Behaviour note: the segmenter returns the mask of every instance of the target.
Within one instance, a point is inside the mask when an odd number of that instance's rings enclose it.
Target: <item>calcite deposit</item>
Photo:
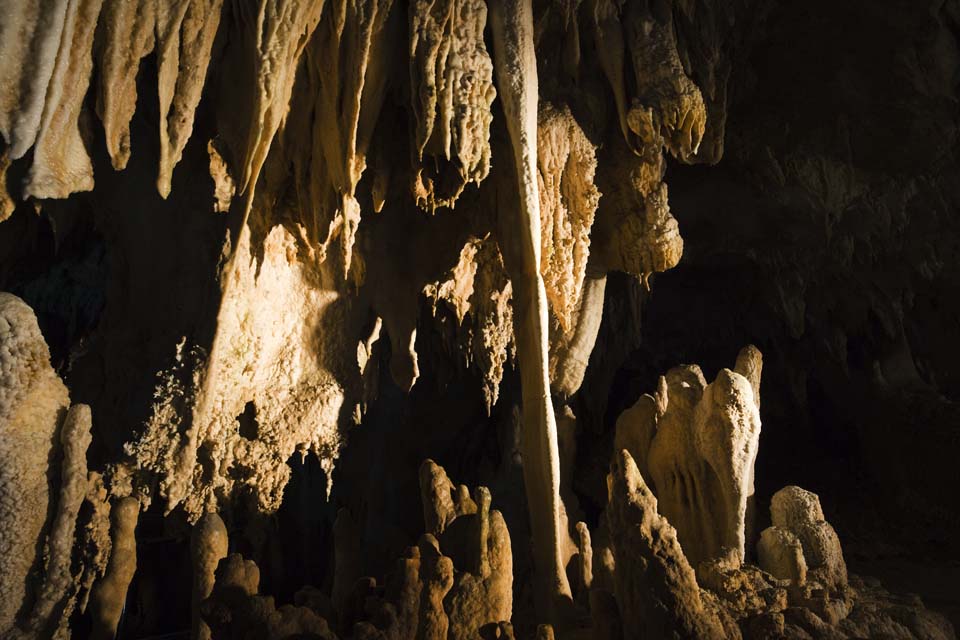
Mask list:
[[[908,590],[955,614],[936,582],[891,569],[895,589],[859,574],[890,559],[943,569],[958,536],[950,480],[956,469],[957,332],[956,119],[960,8],[956,0],[791,3],[726,0],[0,0],[0,488],[0,638],[350,638],[375,640],[892,637],[949,638],[951,624]]]

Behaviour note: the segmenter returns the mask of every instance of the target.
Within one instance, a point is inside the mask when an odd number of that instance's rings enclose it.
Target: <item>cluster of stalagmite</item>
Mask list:
[[[679,368],[662,380],[657,396],[647,396],[625,416],[608,478],[609,499],[595,536],[582,521],[571,527],[563,516],[561,564],[574,600],[562,616],[529,632],[537,637],[585,637],[619,640],[647,635],[691,638],[860,637],[951,638],[952,627],[915,600],[895,599],[878,586],[848,575],[837,535],[825,518],[817,496],[798,487],[787,487],[774,495],[770,508],[772,524],[756,542],[760,568],[744,562],[744,541],[752,546],[744,504],[749,492],[755,447],[744,442],[747,424],[759,393],[760,353],[750,346],[738,357],[737,372],[723,370],[714,385],[705,386],[695,367]],[[208,511],[194,524],[191,538],[193,633],[197,638],[283,638],[298,634],[324,638],[384,639],[514,637],[514,544],[489,489],[454,484],[440,466],[427,459],[419,470],[424,533],[401,557],[383,582],[364,576],[362,541],[348,511],[342,509],[335,526],[335,561],[332,591],[305,586],[290,604],[277,605],[273,597],[259,594],[258,566],[230,550],[227,528],[219,515]],[[0,584],[4,597],[4,638],[69,637],[67,622],[76,607],[87,610],[94,638],[115,638],[138,562],[136,529],[142,504],[136,495],[107,500],[100,475],[85,471],[92,413],[84,404],[70,407],[65,388],[49,364],[49,355],[30,308],[8,293],[0,299],[0,328],[3,332],[2,424],[7,464],[0,488],[0,528],[6,565]],[[677,476],[690,455],[712,454],[696,463],[713,470],[711,475],[688,474],[683,480],[688,496],[714,494],[700,509],[721,531],[719,539],[679,510],[680,534],[666,514],[666,501],[678,499],[672,483],[650,486],[627,449],[648,443],[647,466],[659,454]],[[692,426],[710,433],[688,436],[713,444],[691,449],[672,447],[654,455],[659,430]],[[54,437],[60,446],[60,488],[48,522],[46,470]],[[34,556],[40,538],[46,541],[43,557]],[[695,565],[686,547],[704,556]],[[91,505],[85,517],[78,516],[83,501]],[[699,393],[697,403],[679,394]],[[667,420],[671,404],[679,414]],[[689,422],[671,426],[681,416]]]
[[[258,595],[259,571],[255,563],[235,553],[224,557],[222,542],[225,534],[195,534],[195,580],[202,577],[209,597],[201,602],[198,609],[213,638],[241,638],[253,633],[262,638],[277,639],[298,633],[333,639],[330,627],[335,626],[342,636],[366,640],[380,639],[413,640],[420,638],[466,640],[494,630],[512,634],[510,623],[513,605],[513,557],[509,533],[501,513],[491,509],[491,492],[480,486],[471,494],[464,485],[454,486],[442,468],[427,459],[419,470],[425,531],[416,545],[408,548],[384,583],[362,575],[361,550],[349,512],[342,511],[337,519],[334,587],[330,596],[311,586],[298,591],[295,604],[276,607],[273,598]],[[195,527],[223,527],[215,515],[208,515]],[[214,571],[211,563],[218,554],[223,558]]]
[[[742,561],[745,556],[747,511],[754,493],[753,473],[760,437],[759,392],[761,354],[751,345],[740,353],[735,370],[722,369],[714,382],[708,385],[699,367],[693,364],[676,367],[661,378],[655,395],[645,395],[617,420],[615,448],[628,450],[657,495],[661,511],[677,529],[686,554],[693,564],[720,556],[729,549]]]

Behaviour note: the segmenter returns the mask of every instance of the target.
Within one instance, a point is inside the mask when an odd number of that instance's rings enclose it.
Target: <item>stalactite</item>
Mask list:
[[[494,59],[499,89],[511,142],[516,173],[517,199],[506,205],[516,216],[501,216],[502,230],[499,237],[513,285],[515,308],[515,328],[524,399],[523,449],[525,482],[532,524],[540,606],[549,609],[562,606],[571,596],[561,554],[561,538],[567,535],[562,531],[556,423],[550,398],[548,368],[548,316],[546,292],[540,272],[541,219],[537,180],[536,124],[538,91],[537,71],[533,42],[532,8],[530,2],[492,2],[491,22],[494,39]]]

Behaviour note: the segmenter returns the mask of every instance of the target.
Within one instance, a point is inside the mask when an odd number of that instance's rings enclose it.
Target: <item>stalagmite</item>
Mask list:
[[[110,559],[103,577],[96,583],[90,597],[89,608],[93,622],[93,630],[91,636],[94,640],[110,640],[116,637],[118,626],[126,601],[127,591],[137,567],[137,554],[135,532],[141,506],[135,497],[126,497],[115,502],[111,509],[111,545]]]
[[[94,33],[103,0],[77,0],[71,2],[65,18],[60,47],[52,73],[33,153],[33,161],[24,190],[24,195],[39,198],[65,198],[74,192],[91,190],[94,186],[93,169],[83,141],[81,114],[91,75]]]
[[[347,509],[339,509],[333,528],[334,542],[334,574],[331,598],[335,607],[342,608],[358,580],[362,575],[363,559],[360,550],[360,533],[356,524]]]
[[[201,604],[201,614],[212,631],[212,638],[228,640],[239,640],[243,638],[256,638],[266,640],[283,640],[287,638],[315,638],[321,640],[335,640],[336,636],[331,631],[326,620],[307,606],[285,605],[277,608],[272,596],[258,595],[260,576],[259,568],[254,562],[234,553],[222,559],[216,569],[216,577],[211,596]]]
[[[49,457],[58,426],[69,405],[68,391],[50,365],[49,350],[42,336],[34,313],[22,300],[10,294],[0,292],[0,636],[12,628],[19,610],[30,593],[27,587],[33,583],[27,578],[37,559],[36,554],[48,512],[49,494],[47,477]],[[62,559],[58,554],[56,570],[60,570]]]
[[[777,578],[788,580],[801,584],[806,581],[807,567],[803,552],[802,546],[798,538],[790,531],[779,527],[771,526],[764,530],[757,544],[758,562],[761,568]]]
[[[656,396],[645,395],[618,420],[616,442],[631,451],[652,480],[663,513],[676,528],[687,556],[693,564],[723,555],[731,549],[742,562],[744,557],[748,505],[754,492],[753,469],[759,443],[760,421],[751,381],[738,373],[723,368],[713,383],[707,385],[699,366],[674,367],[663,379]],[[760,357],[755,347],[747,347],[737,362],[745,361],[750,353]],[[753,370],[759,387],[759,368]]]
[[[484,44],[483,35],[487,14],[486,4],[479,0],[417,0],[409,5],[411,104],[414,126],[414,160],[413,195],[421,208],[431,212],[437,207],[453,207],[466,185],[471,182],[479,184],[489,173],[491,152],[489,142],[489,133],[492,116],[491,106],[496,93],[493,87],[493,66]]]
[[[750,383],[753,393],[754,404],[760,409],[761,402],[760,387],[763,363],[762,355],[758,348],[753,345],[746,345],[738,354],[735,366],[734,371],[747,379]]]
[[[454,566],[454,583],[443,602],[449,621],[449,638],[459,640],[475,638],[480,628],[511,619],[513,603],[513,563],[510,536],[502,516],[498,511],[490,509],[491,497],[486,487],[478,487],[475,496],[476,512],[458,517],[440,539],[441,549],[452,558]]]
[[[54,634],[58,637],[69,637],[68,618],[73,608],[73,599],[76,595],[75,580],[71,565],[74,549],[74,538],[77,517],[87,490],[87,468],[86,453],[91,440],[92,417],[90,407],[84,404],[71,406],[60,429],[59,438],[62,454],[59,495],[57,499],[56,510],[47,539],[43,583],[36,600],[26,628],[39,636]]]
[[[556,426],[550,394],[548,370],[548,321],[546,292],[540,272],[541,230],[537,176],[536,126],[538,91],[537,71],[533,40],[532,8],[530,1],[514,2],[495,0],[490,5],[492,30],[494,38],[494,58],[499,90],[513,151],[519,200],[509,209],[518,213],[516,218],[503,221],[504,231],[500,233],[501,246],[510,257],[506,262],[513,282],[515,301],[515,329],[523,395],[523,468],[533,534],[538,598],[541,607],[558,615],[554,608],[571,599],[571,594],[561,555],[561,511],[559,492],[559,461]]]
[[[215,572],[220,561],[227,556],[228,546],[228,534],[222,519],[215,513],[206,513],[194,526],[191,538],[191,548],[193,577],[192,600],[192,637],[196,640],[209,640],[211,636],[210,629],[201,616],[201,603],[212,593],[215,582]]]
[[[616,562],[616,596],[622,618],[624,638],[661,637],[706,639],[740,637],[729,635],[737,629],[723,624],[714,608],[703,599],[694,572],[682,550],[675,529],[657,510],[658,501],[647,486],[628,452],[622,451],[615,456],[608,479],[609,502],[606,515]]]
[[[950,486],[953,370],[950,277],[956,198],[956,0],[922,0],[916,16],[867,12],[742,0],[0,0],[0,286],[24,298],[0,292],[0,640],[189,634],[199,639],[448,640],[547,639],[900,637],[939,640],[956,635],[939,615],[852,572],[816,495],[791,485],[773,495],[768,529],[753,535],[762,385],[770,445],[756,489],[785,474],[823,486],[824,505],[850,505],[855,488],[825,486],[841,469],[897,489],[868,519],[841,512],[836,529],[883,523],[881,541],[920,522],[924,540],[941,543],[955,528],[928,487]],[[854,16],[890,46],[879,68],[901,83],[873,82],[869,38],[847,31]],[[727,339],[752,339],[773,353],[763,385],[763,356],[747,345],[729,370],[715,367]],[[654,373],[679,354],[703,358],[712,380],[695,364]],[[888,550],[849,540],[859,565]],[[837,62],[822,88],[809,60]],[[712,169],[723,153],[730,87],[730,133],[725,164]],[[891,119],[906,104],[914,121]],[[784,469],[785,450],[803,459]]]
[[[418,640],[446,640],[449,627],[449,621],[444,609],[443,600],[454,584],[454,572],[452,559],[442,555],[437,541],[431,534],[424,534],[419,541],[420,563],[420,578],[424,585],[420,598],[420,628],[417,636]]]
[[[832,526],[826,521],[817,495],[795,486],[788,486],[777,492],[771,500],[771,515],[773,526],[790,532],[799,540],[809,572],[830,588],[843,588],[847,583],[847,569],[838,537]]]

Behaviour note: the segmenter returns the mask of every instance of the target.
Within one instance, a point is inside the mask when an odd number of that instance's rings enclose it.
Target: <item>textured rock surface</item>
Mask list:
[[[87,492],[87,468],[86,455],[91,439],[92,418],[90,408],[83,404],[72,406],[63,420],[58,437],[62,459],[60,473],[60,489],[56,501],[56,511],[50,526],[46,544],[43,582],[25,627],[28,631],[41,636],[47,634],[57,637],[69,637],[68,619],[74,608],[78,587],[72,565],[75,534],[78,514]]]
[[[761,568],[777,578],[802,584],[806,581],[807,567],[800,540],[790,530],[774,526],[764,530],[758,543],[758,563]]]
[[[818,496],[795,486],[789,486],[778,491],[771,500],[771,515],[774,527],[788,531],[793,534],[800,543],[809,568],[819,580],[831,588],[841,588],[847,584],[847,570],[838,536],[831,525],[825,520]]]
[[[413,146],[417,167],[414,171],[413,194],[419,206],[429,211],[439,206],[453,207],[466,185],[471,182],[479,184],[489,173],[491,154],[489,139],[492,116],[491,106],[496,94],[493,84],[493,65],[482,38],[488,12],[486,4],[477,0],[419,0],[409,4],[411,109],[415,125]]]
[[[61,421],[69,405],[67,389],[51,367],[48,350],[31,309],[20,299],[4,292],[0,297],[0,374],[0,428],[2,432],[0,457],[4,462],[0,467],[0,526],[3,532],[0,559],[0,628],[4,633],[13,626],[19,610],[28,600],[28,587],[36,588],[29,575],[37,559],[37,545],[44,527],[51,498],[46,477],[49,456]],[[62,571],[61,558],[52,569]]]

